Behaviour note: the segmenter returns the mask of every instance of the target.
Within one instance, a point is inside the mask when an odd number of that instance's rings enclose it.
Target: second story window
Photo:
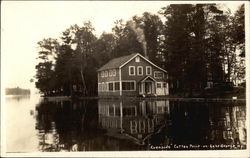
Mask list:
[[[104,71],[101,71],[101,77],[104,77]]]
[[[152,73],[152,67],[150,66],[146,66],[146,75],[151,75]]]
[[[135,66],[129,66],[129,75],[135,75]]]
[[[137,75],[141,76],[142,74],[143,76],[143,67],[142,66],[138,66],[137,69]]]
[[[109,70],[109,76],[113,76],[113,71],[111,70]]]
[[[164,75],[163,73],[159,71],[155,71],[154,74],[154,78],[158,78],[161,79],[165,76]]]
[[[116,76],[116,70],[115,69],[111,72],[113,72],[113,76]]]
[[[108,77],[108,71],[105,71],[105,77]]]

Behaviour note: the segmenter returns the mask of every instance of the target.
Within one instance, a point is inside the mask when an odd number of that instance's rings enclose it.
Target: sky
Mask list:
[[[39,62],[36,59],[38,55],[37,46],[37,42],[45,38],[59,38],[64,30],[75,24],[82,26],[83,21],[90,20],[95,29],[95,33],[98,37],[103,31],[107,32],[111,32],[111,29],[114,25],[114,21],[120,19],[128,20],[135,15],[141,15],[145,11],[157,14],[160,9],[170,4],[172,2],[160,1],[103,1],[99,2],[95,1],[50,1],[52,2],[44,1],[37,1],[33,2],[29,1],[2,1],[1,4],[1,88],[14,87],[29,88],[34,91],[35,89],[34,83],[29,82],[35,75],[35,65]],[[240,3],[241,2],[226,2],[225,6],[231,8],[233,12],[236,10]],[[174,3],[188,3],[186,2],[179,2],[175,1]]]

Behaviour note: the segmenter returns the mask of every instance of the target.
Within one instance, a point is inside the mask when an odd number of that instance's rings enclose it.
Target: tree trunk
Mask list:
[[[83,88],[83,96],[87,95],[88,94],[87,91],[84,77],[82,68],[80,71],[81,75],[82,82]]]

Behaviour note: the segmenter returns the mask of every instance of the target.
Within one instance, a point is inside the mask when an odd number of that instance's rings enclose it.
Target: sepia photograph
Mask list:
[[[1,157],[166,157],[250,157],[249,150],[249,77],[249,1],[243,1],[1,1],[1,143],[0,147]]]

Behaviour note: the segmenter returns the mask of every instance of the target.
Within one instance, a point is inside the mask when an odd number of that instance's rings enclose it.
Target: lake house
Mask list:
[[[140,54],[138,53],[116,58],[111,60],[107,63],[97,70],[98,76],[98,96],[144,96],[142,97],[151,96],[164,96],[169,94],[169,89],[167,79],[168,76],[166,71],[156,65]]]

